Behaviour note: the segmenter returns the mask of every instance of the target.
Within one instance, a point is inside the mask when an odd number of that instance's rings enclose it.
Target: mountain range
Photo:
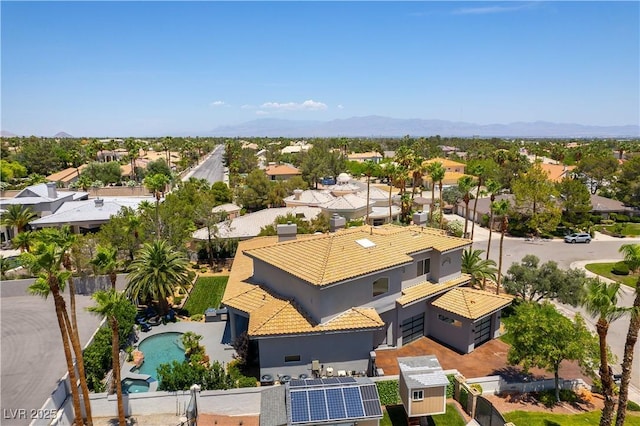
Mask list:
[[[507,124],[477,124],[473,123],[431,119],[400,119],[373,115],[326,121],[309,121],[268,118],[258,119],[234,125],[219,126],[212,130],[201,132],[182,132],[171,134],[176,136],[258,137],[401,137],[407,135],[414,137],[439,135],[445,137],[481,137],[566,138],[601,138],[614,137],[619,138],[640,137],[640,125],[606,126],[586,125],[570,123],[558,123],[542,121],[530,122],[515,122]],[[59,132],[52,137],[59,138],[73,138],[67,132]],[[2,129],[0,137],[12,137],[17,135]],[[153,136],[151,135],[119,135],[123,136]],[[159,134],[158,138],[169,134]]]
[[[608,137],[640,137],[640,126],[635,125],[615,126],[599,126],[568,123],[557,123],[541,121],[531,122],[517,122],[506,124],[490,124],[484,125],[465,122],[457,122],[442,120],[416,119],[399,119],[380,116],[365,116],[327,121],[299,121],[267,118],[254,120],[236,125],[218,127],[209,132],[207,136],[235,137],[233,136],[292,137],[400,137],[407,135],[416,137],[439,135],[445,137],[457,136],[462,137],[559,137],[563,138]]]

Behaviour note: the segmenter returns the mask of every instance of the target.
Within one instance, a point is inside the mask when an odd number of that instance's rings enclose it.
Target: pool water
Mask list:
[[[123,393],[130,393],[149,392],[149,384],[146,380],[136,379],[126,379],[122,381],[122,389]]]
[[[144,363],[134,372],[149,375],[157,380],[157,369],[160,364],[169,363],[175,360],[180,362],[185,359],[184,350],[181,343],[181,339],[182,333],[172,332],[158,334],[145,339],[141,342],[138,349],[144,353]]]

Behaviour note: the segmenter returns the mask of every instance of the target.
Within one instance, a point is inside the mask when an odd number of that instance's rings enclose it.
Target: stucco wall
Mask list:
[[[429,304],[427,319],[429,323],[428,330],[428,334],[434,338],[454,348],[463,353],[471,352],[474,348],[474,337],[471,331],[472,327],[471,321],[455,314],[442,310]],[[461,327],[444,322],[438,319],[438,313],[461,322]]]
[[[333,367],[335,376],[339,370],[354,371],[367,371],[369,360],[369,354],[373,347],[373,331],[361,331],[363,332],[327,333],[316,335],[270,338],[259,338],[260,374],[270,374],[275,377],[286,374],[296,378],[300,374],[311,376],[311,362],[317,359],[324,368]],[[300,362],[285,362],[285,356],[295,356],[300,355]]]
[[[433,275],[438,277],[438,282],[443,282],[460,276],[462,255],[463,249],[461,248],[443,254],[435,252],[438,254],[436,262],[432,260],[432,268],[435,262],[437,265],[437,275]]]

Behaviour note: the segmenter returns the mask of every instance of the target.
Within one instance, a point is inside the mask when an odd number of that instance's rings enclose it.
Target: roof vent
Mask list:
[[[297,225],[290,222],[287,224],[278,224],[277,227],[278,242],[287,241],[296,239],[297,229]]]
[[[304,191],[300,189],[296,189],[293,191],[294,195],[294,199],[296,200],[300,200],[300,198],[303,192]]]
[[[104,203],[104,200],[99,198],[98,198],[94,200],[95,207],[103,207]]]
[[[342,229],[346,227],[346,220],[345,218],[340,216],[336,213],[334,213],[332,217],[330,219],[330,230],[331,232],[335,232],[340,229]]]
[[[423,225],[427,222],[428,216],[429,215],[425,212],[415,212],[412,217],[414,225]]]

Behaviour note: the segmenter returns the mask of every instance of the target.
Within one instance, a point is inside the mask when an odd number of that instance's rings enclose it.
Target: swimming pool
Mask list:
[[[143,340],[140,344],[138,349],[144,354],[144,363],[137,369],[133,371],[136,373],[149,375],[155,380],[157,380],[157,369],[160,364],[169,363],[175,360],[180,362],[185,359],[184,349],[181,342],[181,337],[183,333],[175,332],[168,332],[154,335]],[[135,390],[132,392],[145,392],[141,389],[145,386],[140,380],[136,380],[132,385]],[[149,386],[147,382],[146,386]]]

